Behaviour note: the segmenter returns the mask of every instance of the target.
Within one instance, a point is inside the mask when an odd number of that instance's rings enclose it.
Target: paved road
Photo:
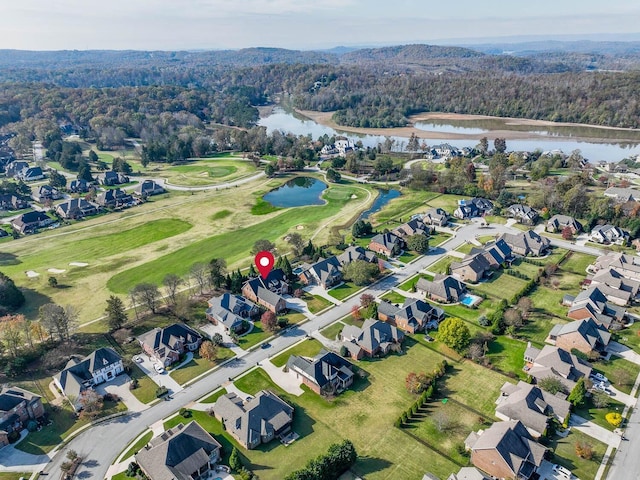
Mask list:
[[[124,416],[98,425],[80,434],[67,445],[67,449],[74,449],[86,460],[79,470],[83,478],[104,478],[108,468],[123,448],[146,428],[184,406],[206,395],[230,379],[237,376],[309,335],[349,314],[353,305],[359,305],[359,294],[300,326],[294,327],[272,340],[270,349],[259,349],[246,353],[241,357],[226,364],[200,381],[175,394],[170,401],[162,402],[145,411]],[[514,231],[503,225],[493,225],[485,229],[475,222],[458,229],[456,236],[434,249],[429,254],[403,267],[393,274],[380,280],[361,293],[367,293],[377,297],[400,284],[438,260],[449,251],[478,236],[509,231]],[[65,450],[57,454],[44,471],[55,477],[60,474],[60,465],[65,459]]]

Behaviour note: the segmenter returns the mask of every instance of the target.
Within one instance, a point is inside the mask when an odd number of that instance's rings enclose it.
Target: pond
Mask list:
[[[312,205],[322,205],[326,203],[321,197],[323,191],[327,188],[327,184],[319,180],[308,177],[297,177],[294,179],[290,180],[280,187],[264,195],[263,199],[275,207],[294,207]]]
[[[399,197],[401,194],[400,190],[391,189],[389,190],[380,190],[380,193],[370,208],[366,210],[360,215],[359,219],[363,220],[368,219],[370,215],[379,211],[390,201],[395,198]]]
[[[420,122],[420,128],[428,128],[435,132],[457,134],[464,133],[477,136],[485,135],[489,138],[490,146],[493,146],[493,131],[506,130],[522,133],[522,139],[507,140],[507,151],[534,151],[538,149],[544,151],[561,150],[568,155],[575,149],[581,150],[583,156],[593,163],[601,161],[616,162],[635,154],[640,154],[640,139],[635,143],[616,138],[619,136],[640,135],[637,131],[631,132],[604,129],[591,126],[548,126],[544,127],[514,124],[504,119],[497,118],[488,120],[448,121],[438,121]],[[342,135],[362,142],[365,147],[373,147],[385,141],[385,135],[364,135],[341,131],[319,124],[312,120],[276,107],[271,115],[260,118],[258,124],[267,128],[268,133],[279,130],[297,135],[311,135],[314,139],[324,135]],[[467,147],[474,148],[478,143],[478,139],[466,139],[454,138],[447,140],[443,139],[429,138],[429,131],[424,131],[425,136],[419,135],[420,139],[429,145],[448,143],[459,148]],[[391,136],[395,141],[395,149],[406,146],[408,138]],[[591,140],[585,140],[577,137],[585,137]],[[530,138],[537,134],[539,138]]]

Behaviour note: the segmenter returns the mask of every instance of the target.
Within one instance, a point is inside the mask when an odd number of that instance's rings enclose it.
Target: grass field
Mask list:
[[[23,477],[25,479],[30,477],[31,473],[9,472],[0,472],[0,480],[19,480]]]
[[[605,444],[576,430],[571,430],[566,438],[556,438],[551,441],[551,447],[554,451],[554,455],[551,461],[562,465],[571,471],[577,478],[584,479],[594,479],[607,447]],[[595,454],[591,460],[582,459],[575,454],[575,445],[578,441],[590,444]]]
[[[381,297],[381,298],[395,304],[403,304],[406,298],[408,298],[401,294],[394,291],[390,291],[386,293]]]
[[[153,431],[148,431],[138,440],[132,445],[128,449],[120,461],[123,461],[133,456],[152,439],[153,435]]]
[[[330,301],[323,297],[316,295],[312,295],[307,293],[301,298],[307,303],[307,307],[312,314],[318,313],[328,307],[334,305]]]
[[[524,380],[528,377],[522,369],[524,365],[524,353],[527,346],[526,342],[504,336],[499,336],[494,341],[489,344],[486,356],[489,361],[499,369],[506,373],[510,372],[518,376],[519,379]]]
[[[497,300],[505,299],[508,301],[518,292],[523,288],[527,281],[506,274],[501,270],[499,271],[495,271],[493,275],[489,280],[481,282],[473,286],[471,290],[475,293]]]
[[[426,271],[427,270],[434,273],[446,274],[449,267],[453,262],[458,261],[458,259],[452,256],[446,255],[441,258],[441,259],[434,263],[426,267]]]
[[[328,294],[338,300],[343,300],[353,294],[364,288],[363,286],[358,286],[350,282],[345,282],[340,285],[329,290]]]
[[[271,359],[271,362],[277,367],[283,367],[287,362],[291,355],[295,355],[307,357],[313,357],[318,354],[323,347],[321,343],[314,339],[310,338],[297,344],[291,348]]]
[[[218,348],[215,363],[201,357],[198,353],[195,353],[193,359],[188,363],[182,367],[176,370],[172,370],[170,374],[172,378],[182,385],[186,383],[213,368],[225,360],[234,356],[233,352],[227,348]]]
[[[338,334],[341,332],[345,325],[341,322],[338,322],[331,325],[320,331],[321,334],[327,338],[331,340],[335,340]]]

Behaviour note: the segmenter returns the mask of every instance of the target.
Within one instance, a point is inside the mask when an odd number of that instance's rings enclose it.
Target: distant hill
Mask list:
[[[484,56],[484,54],[480,52],[466,48],[418,44],[408,45],[362,49],[346,53],[340,59],[342,63],[382,63],[431,64],[432,59],[472,58]]]

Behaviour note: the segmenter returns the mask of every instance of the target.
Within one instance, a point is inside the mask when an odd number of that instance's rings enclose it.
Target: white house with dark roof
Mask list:
[[[620,306],[626,306],[633,302],[637,301],[640,293],[640,281],[638,280],[627,278],[615,268],[601,269],[590,278],[590,285],[598,287],[607,298],[607,300]]]
[[[530,206],[522,204],[513,204],[507,208],[507,214],[509,217],[517,219],[519,223],[527,225],[534,225],[539,217],[538,212]]]
[[[287,371],[294,375],[313,391],[318,394],[333,394],[341,392],[349,387],[354,381],[353,365],[341,356],[323,349],[312,359],[294,355],[290,356],[287,362],[285,371]]]
[[[598,225],[593,228],[590,235],[591,240],[597,243],[622,245],[627,243],[629,239],[629,233],[618,227],[608,224],[604,225]]]
[[[137,337],[137,339],[145,353],[161,364],[166,367],[177,361],[181,355],[188,351],[196,351],[200,346],[202,342],[202,336],[192,328],[182,323],[176,323],[162,328],[157,327]]]
[[[115,377],[124,372],[123,362],[120,356],[111,348],[100,348],[86,357],[82,358],[72,357],[67,364],[64,369],[53,377],[54,384],[69,400],[73,408],[77,411],[81,409],[80,399],[82,394],[85,390],[90,389],[99,384],[113,380]]]

